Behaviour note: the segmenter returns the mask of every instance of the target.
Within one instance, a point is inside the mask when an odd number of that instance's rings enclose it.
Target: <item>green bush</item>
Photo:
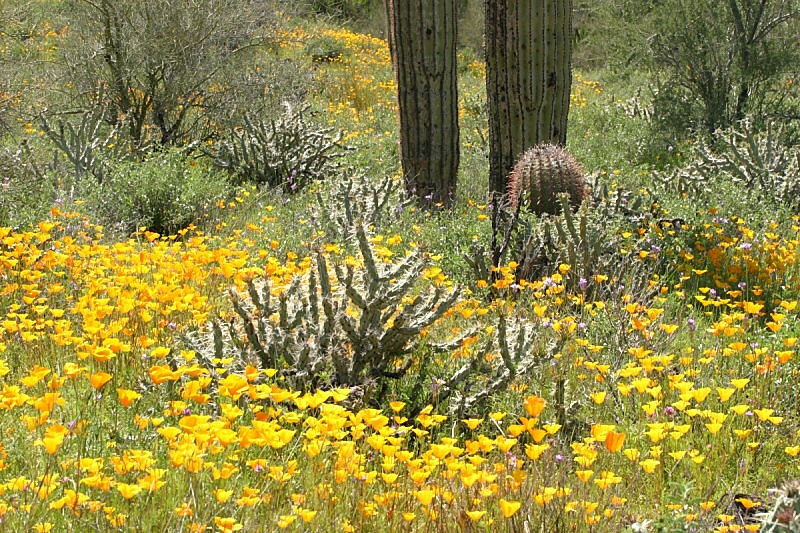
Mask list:
[[[56,197],[53,181],[47,178],[42,172],[25,144],[17,149],[6,147],[0,148],[0,226],[21,227],[45,218],[49,207]]]
[[[361,16],[375,4],[375,0],[312,0],[309,5],[316,13],[350,19],[356,18]]]
[[[673,87],[673,95],[696,107],[693,114],[687,117],[688,125],[700,128],[710,133],[719,128],[728,127],[748,114],[769,115],[776,111],[783,90],[776,87],[787,73],[792,72],[797,58],[796,34],[790,27],[797,15],[796,2],[772,0],[733,0],[721,3],[709,0],[669,0],[657,10],[654,22],[656,32],[649,42],[662,87]],[[672,98],[666,98],[664,107],[655,106],[655,119],[673,109]]]
[[[230,188],[223,174],[177,152],[154,153],[142,162],[122,162],[115,165],[105,181],[88,191],[89,211],[112,231],[132,232],[143,226],[160,234],[173,234],[191,224],[207,213],[220,201],[229,197]]]
[[[578,22],[581,41],[576,51],[576,64],[589,68],[610,67],[624,77],[635,71],[647,71],[651,79],[653,122],[658,133],[683,138],[687,130],[702,130],[708,133],[731,125],[749,114],[773,118],[786,115],[788,94],[795,89],[784,81],[794,74],[798,58],[796,40],[799,10],[797,0],[732,0],[725,2],[710,0],[601,0],[593,3],[582,0],[578,3]]]

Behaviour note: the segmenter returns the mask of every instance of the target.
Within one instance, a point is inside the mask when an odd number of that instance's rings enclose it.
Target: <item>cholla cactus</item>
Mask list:
[[[557,196],[562,193],[568,193],[569,203],[572,207],[580,206],[587,194],[582,166],[565,150],[557,145],[547,144],[540,144],[527,151],[522,155],[509,176],[508,193],[508,203],[513,208],[520,204],[539,214],[547,213],[556,214],[563,208]]]
[[[95,179],[98,183],[102,183],[110,170],[110,162],[126,159],[129,154],[125,144],[120,138],[120,125],[108,127],[104,119],[105,107],[101,105],[86,113],[82,114],[80,122],[76,125],[66,120],[59,118],[53,126],[44,114],[40,119],[43,132],[52,142],[58,151],[62,153],[73,166],[75,180],[79,182],[85,175]]]
[[[376,185],[348,178],[318,196],[320,212],[314,218],[322,226],[334,226],[331,236],[337,237],[356,257],[318,251],[306,273],[295,276],[288,286],[278,286],[265,279],[251,282],[245,292],[230,291],[234,319],[213,321],[208,331],[188,333],[183,339],[208,369],[213,382],[217,379],[215,359],[232,358],[234,372],[248,364],[279,370],[281,378],[293,388],[300,390],[346,386],[357,389],[358,402],[374,404],[385,398],[391,381],[407,378],[406,396],[409,416],[429,404],[447,404],[451,411],[463,413],[478,411],[483,401],[519,377],[529,375],[561,349],[550,330],[523,318],[498,317],[487,337],[480,340],[462,365],[463,340],[478,336],[479,325],[439,343],[430,339],[440,336],[434,326],[458,302],[462,292],[443,283],[423,280],[428,261],[426,255],[417,249],[394,263],[379,259],[367,228],[398,216],[390,200],[397,191],[397,182],[387,180]],[[445,355],[444,362],[438,361],[435,354],[449,354],[459,349],[458,360]]]
[[[562,204],[562,214],[541,219],[532,219],[517,212],[512,214],[505,210],[495,215],[497,220],[491,266],[498,267],[513,262],[517,263],[516,279],[535,280],[555,272],[562,263],[571,267],[564,283],[574,291],[581,291],[588,294],[597,287],[593,280],[596,274],[624,273],[627,279],[639,288],[646,286],[649,272],[654,266],[635,259],[635,254],[621,254],[619,232],[611,230],[609,224],[616,224],[626,227],[642,222],[645,215],[641,198],[621,198],[614,195],[619,204],[590,207],[586,202],[574,213],[570,208],[568,194],[561,194],[559,200]],[[497,268],[491,269],[488,263],[490,253],[475,245],[472,255],[466,257],[479,279],[491,279]]]
[[[359,175],[348,175],[334,182],[330,187],[320,187],[315,194],[316,204],[311,210],[311,217],[319,229],[325,232],[330,241],[345,241],[352,235],[354,226],[359,223],[371,227],[386,227],[397,221],[406,207],[414,204],[414,199],[404,197],[402,179],[389,176],[378,181]]]
[[[676,195],[682,198],[690,197],[695,200],[701,198],[711,190],[710,185],[709,169],[705,163],[701,160],[696,160],[681,168],[676,168],[668,172],[653,172],[653,176],[656,181],[657,189],[666,193]]]
[[[244,360],[257,358],[262,367],[275,368],[296,388],[303,389],[331,386],[367,387],[386,378],[396,379],[405,376],[412,364],[410,353],[423,330],[435,322],[457,302],[461,291],[440,286],[420,287],[419,280],[426,265],[421,255],[411,254],[397,264],[386,264],[377,259],[365,228],[359,224],[354,228],[360,261],[324,255],[321,251],[316,254],[315,263],[306,276],[297,276],[290,285],[275,295],[269,283],[250,284],[247,296],[232,292],[231,299],[240,322],[231,322],[225,327],[217,321],[215,328],[227,337],[213,342],[214,356],[219,357],[237,350]],[[202,344],[189,340],[195,349],[203,350]]]
[[[782,128],[774,123],[769,123],[763,132],[756,132],[751,120],[745,119],[739,123],[737,127],[725,131],[717,130],[714,141],[723,148],[714,151],[701,141],[698,148],[699,161],[709,169],[723,172],[731,177],[734,181],[743,185],[746,191],[756,191],[767,198],[797,208],[800,203],[800,150],[787,148],[782,142],[783,134]]]
[[[615,185],[611,186],[600,179],[600,173],[598,172],[587,178],[587,185],[590,191],[592,210],[604,219],[621,218],[633,221],[639,220],[647,209],[652,208],[642,192],[637,193]]]
[[[232,290],[230,295],[236,319],[213,321],[209,332],[188,334],[183,339],[208,369],[214,383],[217,379],[215,359],[232,358],[234,371],[250,364],[279,370],[281,378],[294,390],[342,387],[356,388],[359,403],[375,404],[385,399],[389,381],[410,378],[408,397],[410,414],[429,404],[447,404],[450,412],[469,413],[481,408],[482,402],[520,377],[528,375],[554,357],[561,347],[548,330],[522,318],[498,317],[494,330],[462,365],[454,367],[434,363],[435,353],[449,353],[462,347],[463,340],[477,335],[476,331],[466,331],[442,344],[423,340],[423,334],[455,305],[461,294],[459,289],[419,282],[427,263],[420,254],[411,254],[395,264],[378,261],[364,225],[357,224],[354,231],[359,260],[317,252],[313,265],[306,274],[297,276],[287,287],[272,286],[270,282],[251,282],[245,294]]]
[[[462,414],[472,412],[495,393],[506,388],[517,378],[530,375],[535,369],[545,367],[563,347],[563,341],[546,339],[540,327],[519,317],[510,324],[507,317],[499,315],[495,334],[470,361],[454,372],[447,381],[443,381],[439,394],[440,401],[451,396],[450,411]],[[493,365],[486,363],[490,353],[500,353],[498,363]]]
[[[233,172],[241,181],[282,188],[287,193],[299,191],[313,181],[324,179],[326,175],[334,173],[339,167],[337,160],[350,148],[340,143],[344,135],[340,132],[334,134],[332,128],[321,128],[308,121],[305,116],[308,106],[296,110],[286,103],[286,111],[278,119],[267,122],[246,117],[244,127],[232,132],[228,138],[222,141],[216,149],[207,153],[212,157],[216,165]]]
[[[762,523],[762,531],[780,533],[796,533],[800,532],[800,481],[796,480],[792,480],[783,484],[780,488],[775,491],[776,498],[773,507],[767,512],[763,513],[758,516]]]

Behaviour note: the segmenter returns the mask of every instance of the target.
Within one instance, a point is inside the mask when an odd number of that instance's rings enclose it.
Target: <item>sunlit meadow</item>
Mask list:
[[[494,331],[498,315],[518,317],[560,348],[550,361],[470,412],[456,413],[435,402],[412,414],[400,395],[383,405],[362,405],[348,387],[299,392],[287,388],[280,370],[229,358],[210,359],[188,348],[187,334],[208,331],[212,318],[235,323],[227,290],[244,291],[248,282],[267,284],[276,297],[296,278],[308,276],[314,251],[329,256],[347,254],[335,243],[326,243],[283,205],[268,205],[265,198],[256,217],[230,215],[222,236],[192,228],[168,237],[142,229],[128,240],[113,242],[75,206],[53,207],[49,218],[28,229],[0,228],[0,522],[9,531],[520,531],[619,531],[649,523],[671,530],[758,531],[751,515],[766,510],[767,489],[800,475],[800,423],[796,390],[800,256],[797,221],[752,224],[727,212],[703,211],[690,224],[642,219],[620,233],[621,253],[652,269],[644,287],[633,288],[621,272],[597,272],[585,280],[564,263],[540,280],[516,280],[512,263],[486,280],[457,281],[436,249],[426,250],[434,262],[421,276],[430,284],[461,288],[461,300],[419,339],[421,357],[427,338],[446,339],[473,332],[437,361],[443,368],[469,358]],[[394,174],[397,165],[389,157],[396,143],[392,78],[385,41],[339,29],[298,28],[286,34],[281,54],[299,54],[315,38],[342,52],[340,58],[315,66],[314,105],[362,151],[353,161],[384,153],[372,166]],[[462,56],[464,142],[467,165],[484,157],[486,131],[480,113],[481,62]],[[372,242],[387,265],[399,261],[450,222],[445,214],[417,213],[418,221],[397,234],[373,227]],[[575,115],[603,107],[608,99],[600,83],[576,74],[572,102]],[[457,208],[466,227],[485,235],[490,222],[484,201],[468,199]]]

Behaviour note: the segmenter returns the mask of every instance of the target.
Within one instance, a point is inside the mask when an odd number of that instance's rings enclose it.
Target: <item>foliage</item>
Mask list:
[[[286,103],[286,111],[280,118],[268,122],[246,116],[244,127],[231,132],[228,138],[222,140],[212,149],[207,151],[217,166],[232,172],[240,183],[251,183],[273,187],[279,187],[286,192],[295,192],[303,189],[309,184],[335,174],[339,167],[338,160],[348,148],[341,143],[343,135],[339,132],[332,136],[333,128],[321,128],[306,119],[308,106],[296,109]]]
[[[718,2],[712,0],[694,1],[681,0],[649,1],[610,0],[578,3],[579,35],[581,40],[576,51],[577,62],[590,68],[610,67],[624,84],[641,71],[648,71],[652,90],[653,134],[682,138],[691,130],[701,130],[710,133],[721,127],[726,128],[750,114],[772,118],[786,114],[793,89],[791,82],[798,53],[795,41],[799,7],[794,0],[737,0]]]
[[[574,54],[575,66],[581,70],[592,70],[606,67],[621,73],[630,72],[649,61],[646,38],[653,12],[660,3],[656,0],[575,0],[574,5],[575,14],[576,40]]]
[[[227,284],[243,288],[255,278],[282,289],[320,269],[313,258],[277,258],[252,243],[263,227],[243,228],[230,240],[188,233],[181,242],[147,232],[132,239],[103,245],[94,235],[95,227],[72,213],[62,213],[29,231],[0,230],[0,263],[10,283],[3,284],[2,353],[5,388],[0,416],[7,429],[2,483],[11,502],[26,495],[28,484],[42,483],[30,510],[9,505],[4,522],[15,529],[35,510],[40,521],[61,526],[124,522],[135,509],[146,529],[176,530],[190,512],[193,523],[281,527],[292,515],[300,525],[326,523],[361,504],[372,505],[348,520],[369,531],[393,526],[425,531],[434,522],[469,511],[478,527],[491,518],[499,531],[517,531],[524,520],[539,530],[553,525],[587,531],[585,506],[592,524],[619,531],[629,523],[712,529],[722,520],[737,520],[723,502],[728,491],[761,491],[776,462],[796,468],[800,450],[792,440],[798,428],[796,417],[794,326],[797,305],[780,286],[798,287],[799,241],[749,229],[742,224],[709,224],[705,255],[664,250],[665,257],[682,265],[687,281],[657,283],[659,296],[646,303],[614,284],[599,301],[570,290],[560,272],[487,302],[477,298],[459,301],[410,350],[431,378],[441,370],[474,366],[472,387],[450,393],[451,414],[418,404],[404,382],[390,388],[382,405],[357,409],[359,389],[292,390],[275,370],[231,357],[239,348],[223,350],[219,359],[205,348],[194,352],[174,343],[181,334],[203,326],[214,313],[235,318],[236,340],[247,343],[242,318],[219,297]],[[775,282],[779,304],[768,313],[756,289],[735,296],[736,284],[711,294],[703,271],[716,256],[711,245],[741,257],[713,266],[723,282],[741,260],[756,259],[756,252],[773,257],[755,268],[767,281],[780,264],[796,272]],[[422,382],[420,398],[445,400],[448,373],[440,381]],[[453,327],[452,340],[475,330],[451,351],[436,355],[430,346]],[[526,369],[516,358],[531,363],[530,372],[507,379],[501,369]],[[514,269],[503,267],[501,281],[510,292]],[[256,330],[259,321],[248,297],[242,294]],[[348,258],[330,249],[328,264]],[[334,500],[330,488],[320,494],[319,485],[342,488]],[[689,301],[705,310],[686,316]],[[365,274],[363,265],[354,265],[354,279]],[[185,496],[191,490],[204,497],[195,501]],[[695,483],[673,488],[691,475]],[[763,248],[740,246],[745,238]],[[742,239],[728,239],[737,227]],[[460,401],[479,396],[478,404]],[[436,520],[424,513],[434,507]]]
[[[345,19],[351,19],[363,17],[366,10],[371,8],[376,4],[375,0],[309,0],[310,6],[314,11],[321,14],[330,15]]]
[[[4,79],[0,79],[0,131],[6,131],[10,128],[9,117],[14,106],[14,102],[17,98],[9,91],[8,82]]]
[[[104,181],[98,184],[84,185],[78,194],[85,195],[89,202],[89,209],[105,224],[115,231],[130,233],[142,227],[159,234],[171,235],[187,227],[213,210],[218,202],[226,200],[230,195],[230,189],[224,176],[177,151],[155,152],[143,161],[119,162],[111,167]]]
[[[227,97],[236,85],[239,72],[247,74],[249,69],[240,69],[238,60],[265,40],[267,32],[275,28],[276,12],[262,3],[249,0],[200,0],[189,2],[158,0],[149,2],[100,0],[96,2],[72,0],[69,5],[73,38],[62,48],[62,63],[72,84],[79,95],[103,93],[108,99],[109,108],[107,119],[113,124],[125,119],[128,138],[137,145],[152,139],[164,145],[181,144],[204,135],[210,109],[227,104]]]
[[[44,218],[51,203],[55,198],[55,185],[46,177],[34,158],[26,140],[19,148],[3,147],[0,151],[0,205],[0,226],[20,227]]]
[[[410,251],[402,260],[390,261],[392,251],[369,237],[361,218],[353,218],[353,206],[343,209],[346,217],[337,220],[348,228],[358,250],[358,256],[345,255],[339,246],[332,244],[318,250],[306,273],[279,284],[250,281],[246,295],[230,292],[235,317],[227,322],[214,321],[210,333],[186,335],[187,343],[210,369],[214,361],[233,356],[241,367],[248,363],[275,370],[293,390],[309,391],[349,386],[352,400],[367,406],[380,406],[395,388],[391,384],[399,379],[409,381],[409,412],[416,414],[428,404],[449,405],[449,410],[470,413],[484,410],[487,400],[514,380],[532,373],[557,351],[556,344],[546,344],[532,324],[499,315],[496,333],[462,365],[435,367],[429,354],[420,359],[418,342],[461,298],[460,288],[449,288],[444,275],[419,251]],[[441,344],[427,342],[424,350],[433,354],[450,352],[461,346],[470,335],[476,340],[475,331],[463,333]],[[489,364],[492,352],[501,354],[495,364]],[[429,378],[435,384],[432,388],[423,382]]]
[[[563,193],[568,194],[570,209],[581,204],[586,196],[586,192],[583,168],[567,151],[556,145],[542,143],[524,152],[513,169],[508,179],[508,190],[507,194],[509,206],[514,210],[518,205],[539,214],[556,214],[563,208],[559,197]]]
[[[681,198],[692,198],[698,206],[706,205],[710,191],[709,180],[709,170],[700,159],[696,159],[685,165],[671,169],[667,172],[663,171],[653,171],[653,190],[661,192]]]
[[[724,3],[705,1],[672,0],[662,4],[655,14],[654,23],[657,33],[650,42],[654,63],[664,69],[664,77],[658,84],[659,91],[654,101],[656,120],[670,112],[676,104],[684,108],[683,124],[688,127],[701,126],[709,133],[743,119],[746,113],[763,114],[770,110],[769,95],[794,62],[795,44],[786,23],[799,13],[792,1],[736,0]]]

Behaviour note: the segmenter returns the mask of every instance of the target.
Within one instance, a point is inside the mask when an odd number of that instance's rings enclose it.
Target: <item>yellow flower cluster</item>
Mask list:
[[[584,107],[588,105],[590,98],[595,97],[603,93],[602,85],[598,81],[592,80],[586,80],[581,73],[575,73],[573,81],[572,90],[570,97],[572,106],[577,107]]]
[[[0,354],[0,414],[5,430],[0,451],[0,512],[7,524],[22,524],[35,514],[41,530],[83,522],[122,528],[156,501],[169,514],[152,527],[231,531],[267,524],[286,529],[330,522],[352,508],[358,511],[340,523],[343,531],[397,527],[421,528],[455,519],[486,527],[517,528],[517,517],[558,516],[573,528],[620,527],[630,506],[640,510],[653,476],[662,483],[676,470],[700,480],[710,469],[740,468],[733,457],[769,462],[797,470],[799,451],[796,419],[780,403],[780,381],[795,377],[795,338],[767,325],[793,323],[796,301],[760,302],[731,295],[722,312],[697,300],[713,298],[702,286],[695,293],[686,280],[664,291],[648,306],[623,293],[619,301],[590,301],[566,289],[567,264],[543,280],[514,282],[514,264],[497,269],[494,289],[527,295],[486,303],[472,297],[457,304],[444,319],[463,328],[470,322],[483,326],[491,314],[521,312],[564,342],[547,375],[557,383],[569,381],[591,424],[582,432],[558,403],[524,391],[529,384],[512,384],[519,408],[456,419],[439,413],[432,405],[411,413],[404,401],[393,401],[384,409],[349,407],[351,389],[298,392],[281,386],[280,369],[263,369],[226,359],[202,363],[194,352],[175,348],[174,337],[187,328],[202,326],[212,313],[220,313],[222,288],[265,275],[279,288],[307,270],[311,261],[292,255],[282,263],[254,244],[243,231],[224,241],[190,231],[168,238],[144,231],[126,242],[102,244],[99,229],[75,214],[53,211],[53,218],[26,232],[0,228]],[[789,239],[740,231],[769,264],[775,252],[786,267],[795,245]],[[687,521],[707,524],[723,511],[704,501],[663,508]],[[698,303],[705,329],[692,320],[677,321],[664,310],[670,297]],[[380,234],[372,239],[389,261],[400,253],[401,236]],[[482,333],[475,333],[444,358],[460,359],[474,355]],[[431,266],[421,274],[436,284],[449,283],[440,266]],[[597,335],[603,327],[619,332],[618,346],[609,346]],[[754,331],[767,332],[770,341],[757,346],[746,340]],[[710,231],[707,246],[729,242],[724,234]],[[675,344],[680,335],[702,336],[694,345]],[[748,249],[729,244],[725,250],[738,257]],[[613,283],[609,276],[597,274],[594,284]],[[717,273],[727,263],[708,260]],[[342,248],[330,244],[327,253],[340,254]],[[778,305],[766,317],[766,305]]]

